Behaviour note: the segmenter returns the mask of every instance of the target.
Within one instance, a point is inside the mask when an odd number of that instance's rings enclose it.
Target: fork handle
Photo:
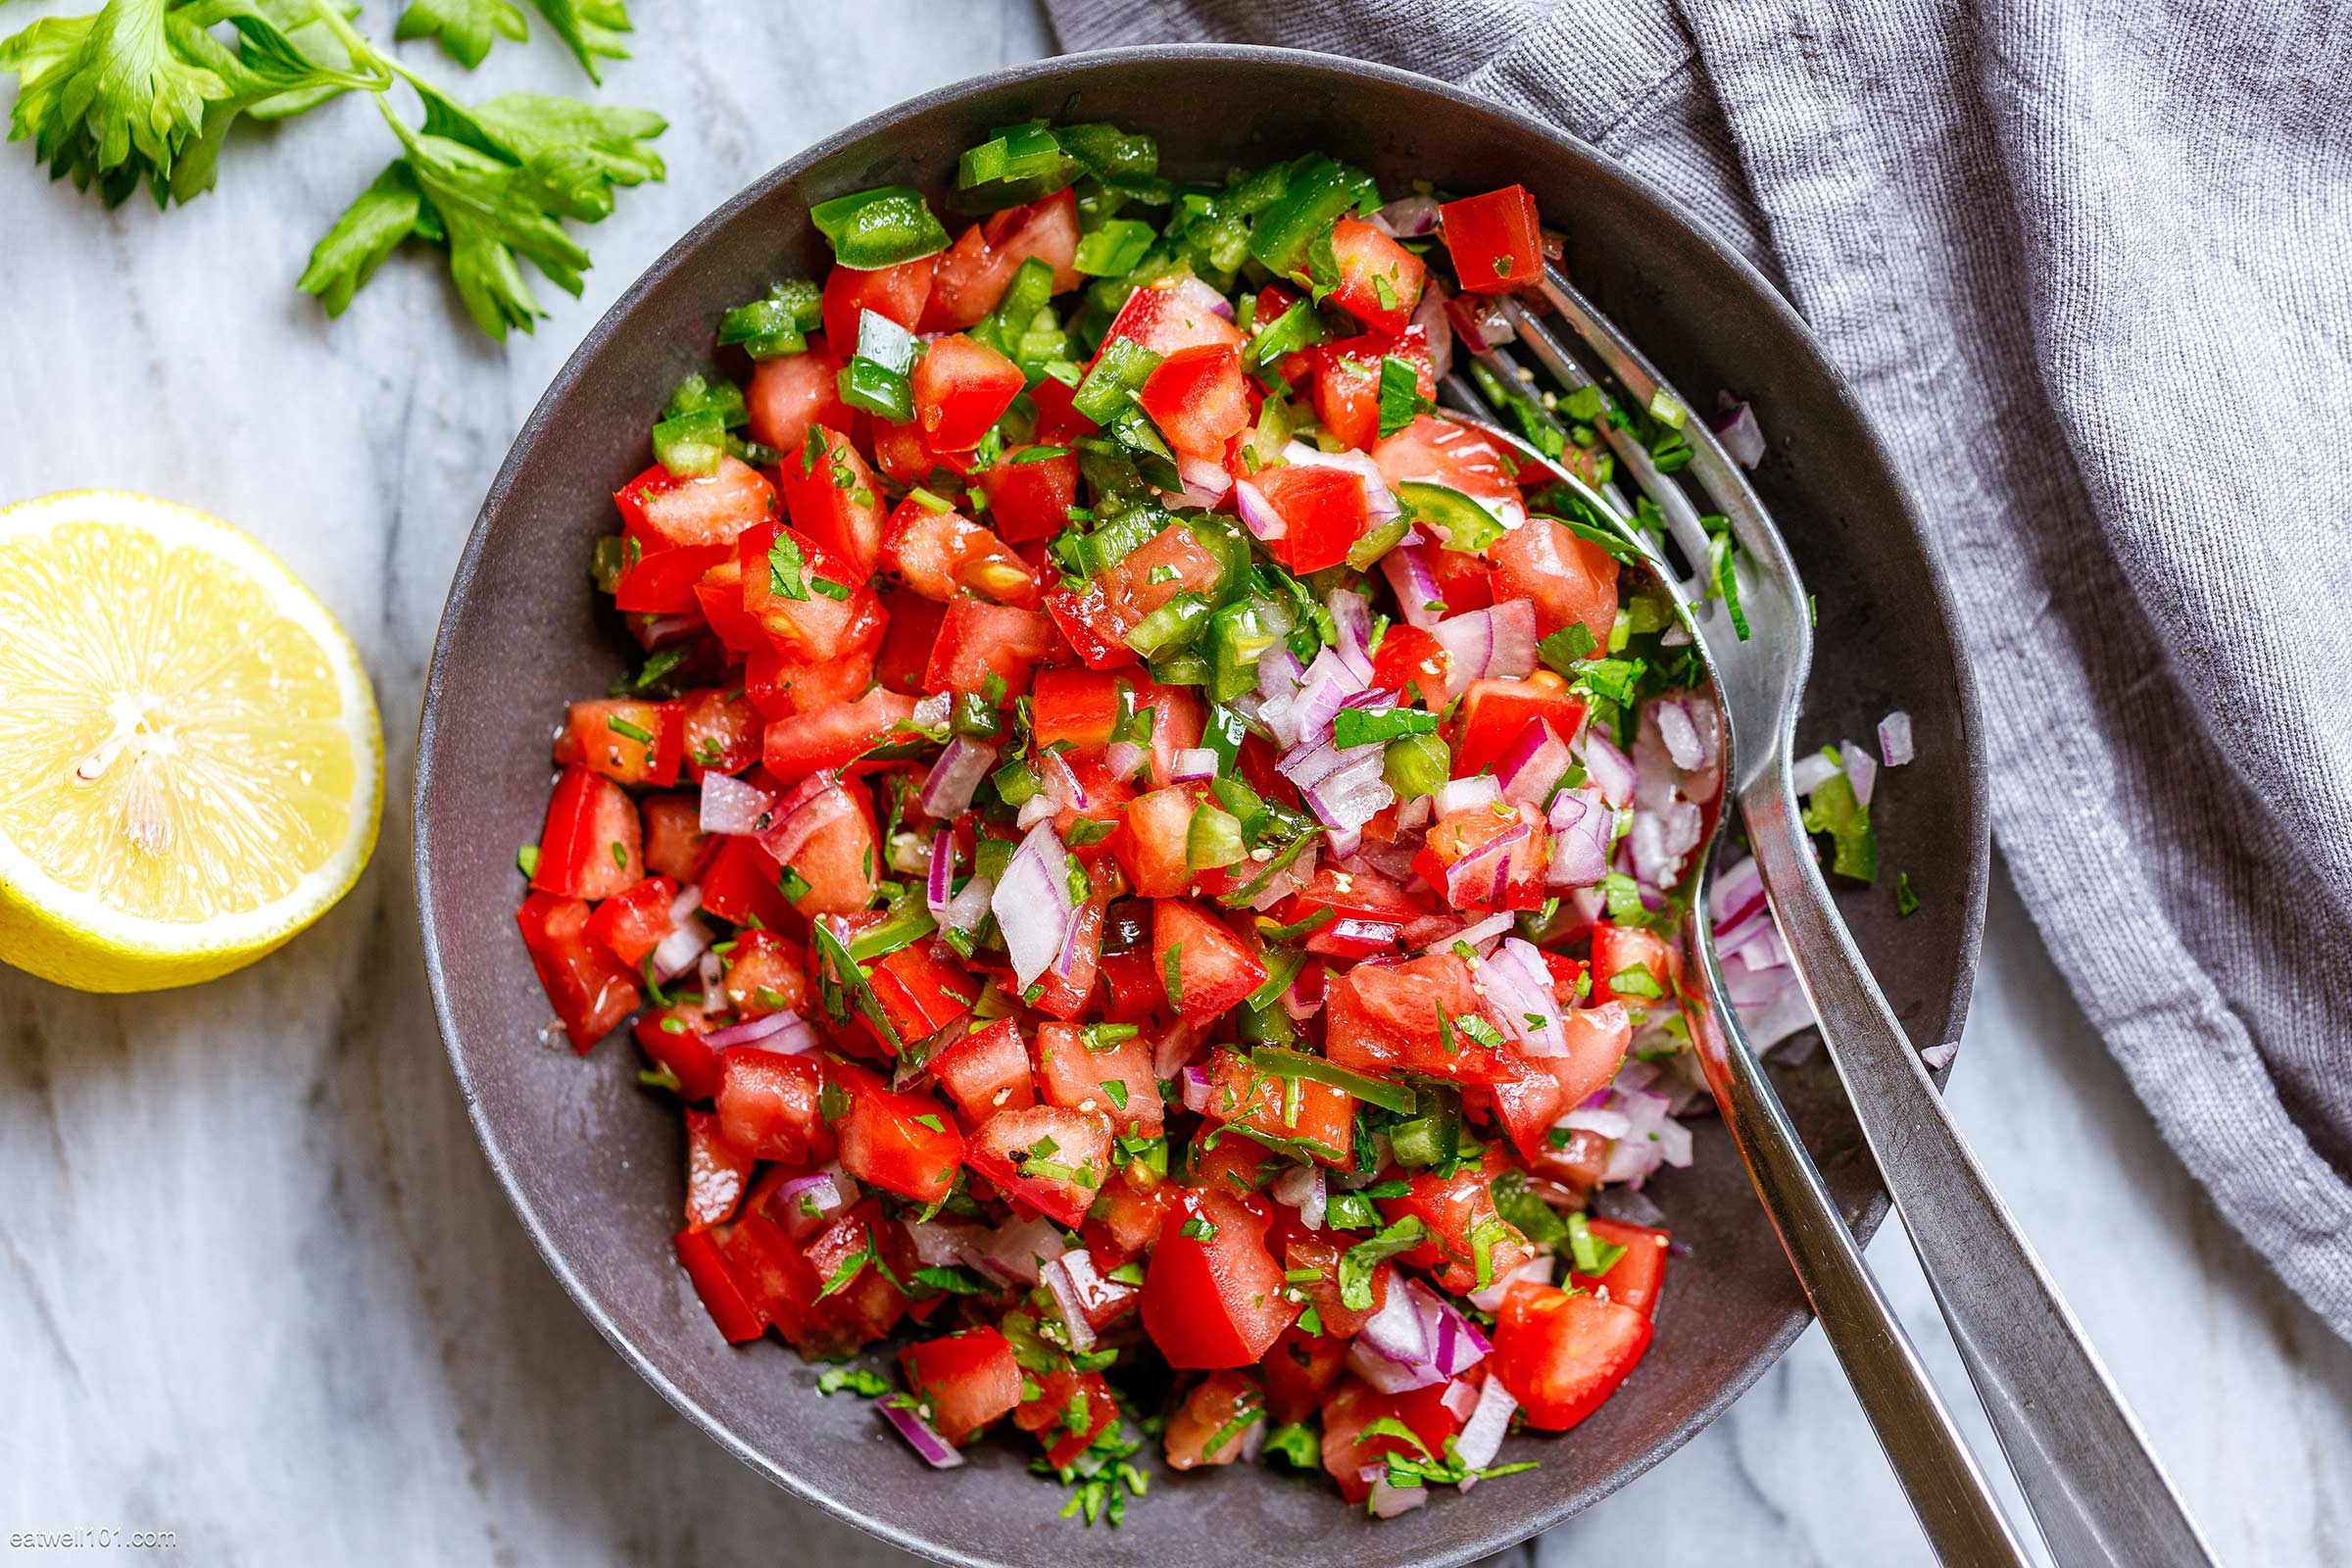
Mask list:
[[[1999,1441],[2057,1565],[2068,1568],[2211,1568],[2212,1556],[2098,1356],[1944,1109],[1942,1101],[1836,910],[1798,818],[1784,747],[1741,792],[1740,807],[1769,900],[1867,1142],[1900,1213]]]
[[[2031,1563],[1947,1409],[1864,1259],[1738,1021],[1736,1010],[1711,1004],[1725,993],[1714,950],[1705,930],[1703,894],[1694,896],[1687,945],[1704,966],[1706,985],[1689,1001],[1700,1058],[1720,1109],[1789,1261],[1940,1563],[1949,1568],[2024,1568]]]

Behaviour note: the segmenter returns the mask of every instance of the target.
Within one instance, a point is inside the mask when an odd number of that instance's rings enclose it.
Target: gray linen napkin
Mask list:
[[[1046,0],[1065,47],[1222,39],[1327,49],[1447,78],[1565,128],[1663,185],[1778,281],[1854,385],[1913,488],[1977,657],[1998,841],[2027,904],[2085,1010],[2174,1148],[2234,1224],[2338,1332],[2352,1338],[2352,8],[2320,1],[2133,0]]]

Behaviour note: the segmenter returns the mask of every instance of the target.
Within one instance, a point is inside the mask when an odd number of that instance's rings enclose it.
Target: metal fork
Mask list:
[[[1655,504],[1698,580],[1660,571],[1691,616],[1725,702],[1727,766],[1770,902],[1844,1089],[2023,1493],[2060,1568],[2209,1568],[2214,1559],[2096,1352],[1968,1148],[1838,913],[1802,828],[1791,777],[1795,725],[1812,653],[1810,604],[1784,539],[1743,474],[1694,410],[1556,269],[1547,269],[1540,292],[1629,399],[1642,408],[1680,407],[1692,455],[1688,469],[1738,542],[1734,568],[1750,635],[1742,639],[1703,602],[1708,538],[1689,494],[1658,468],[1634,433],[1600,421],[1614,456]],[[1829,1331],[1832,1326],[1799,1246],[1850,1251],[1852,1245],[1727,1004],[1716,1010],[1710,1079],[1794,1264]],[[1536,316],[1512,299],[1505,310],[1520,339],[1566,391],[1596,384],[1592,375]],[[1702,896],[1691,923],[1711,998],[1723,995]],[[1527,388],[1533,377],[1496,349],[1479,357],[1496,374]],[[1900,1473],[1907,1435],[1879,1427]],[[1448,397],[1484,408],[1467,386],[1453,385]],[[1827,1221],[1846,1246],[1810,1235]],[[1998,1554],[1946,1561],[2007,1561]]]

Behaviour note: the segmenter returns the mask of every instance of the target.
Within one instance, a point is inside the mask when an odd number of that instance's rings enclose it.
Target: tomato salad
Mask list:
[[[686,1121],[687,1192],[675,1255],[728,1342],[778,1335],[810,1360],[836,1361],[896,1334],[902,1384],[837,1367],[820,1384],[864,1393],[933,1466],[1002,1423],[1029,1434],[1089,1520],[1143,1490],[1140,1432],[1179,1470],[1280,1457],[1384,1517],[1492,1475],[1506,1432],[1573,1428],[1638,1369],[1659,1306],[1667,1233],[1590,1212],[1595,1190],[1689,1160],[1689,1136],[1649,1087],[1682,1050],[1678,889],[1720,787],[1720,744],[1687,629],[1606,524],[1607,448],[1573,408],[1552,447],[1569,480],[1432,407],[1457,336],[1495,330],[1494,300],[1538,277],[1549,245],[1526,189],[1383,200],[1369,175],[1315,154],[1201,187],[1162,179],[1151,142],[1107,125],[1013,126],[963,157],[956,205],[985,215],[954,237],[913,190],[867,190],[813,209],[837,265],[725,314],[716,336],[749,380],[690,377],[654,426],[655,465],[624,485],[595,570],[646,656],[619,689],[570,706],[520,928],[564,1032],[583,1054],[624,1022]]]

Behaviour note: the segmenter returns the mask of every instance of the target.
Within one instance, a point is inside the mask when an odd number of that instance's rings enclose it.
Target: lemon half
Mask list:
[[[222,521],[165,502],[122,492],[78,490],[0,509],[0,960],[77,989],[117,993],[205,981],[255,960],[308,926],[354,885],[374,843],[381,813],[382,743],[374,699],[357,651],[322,604],[257,542]]]

